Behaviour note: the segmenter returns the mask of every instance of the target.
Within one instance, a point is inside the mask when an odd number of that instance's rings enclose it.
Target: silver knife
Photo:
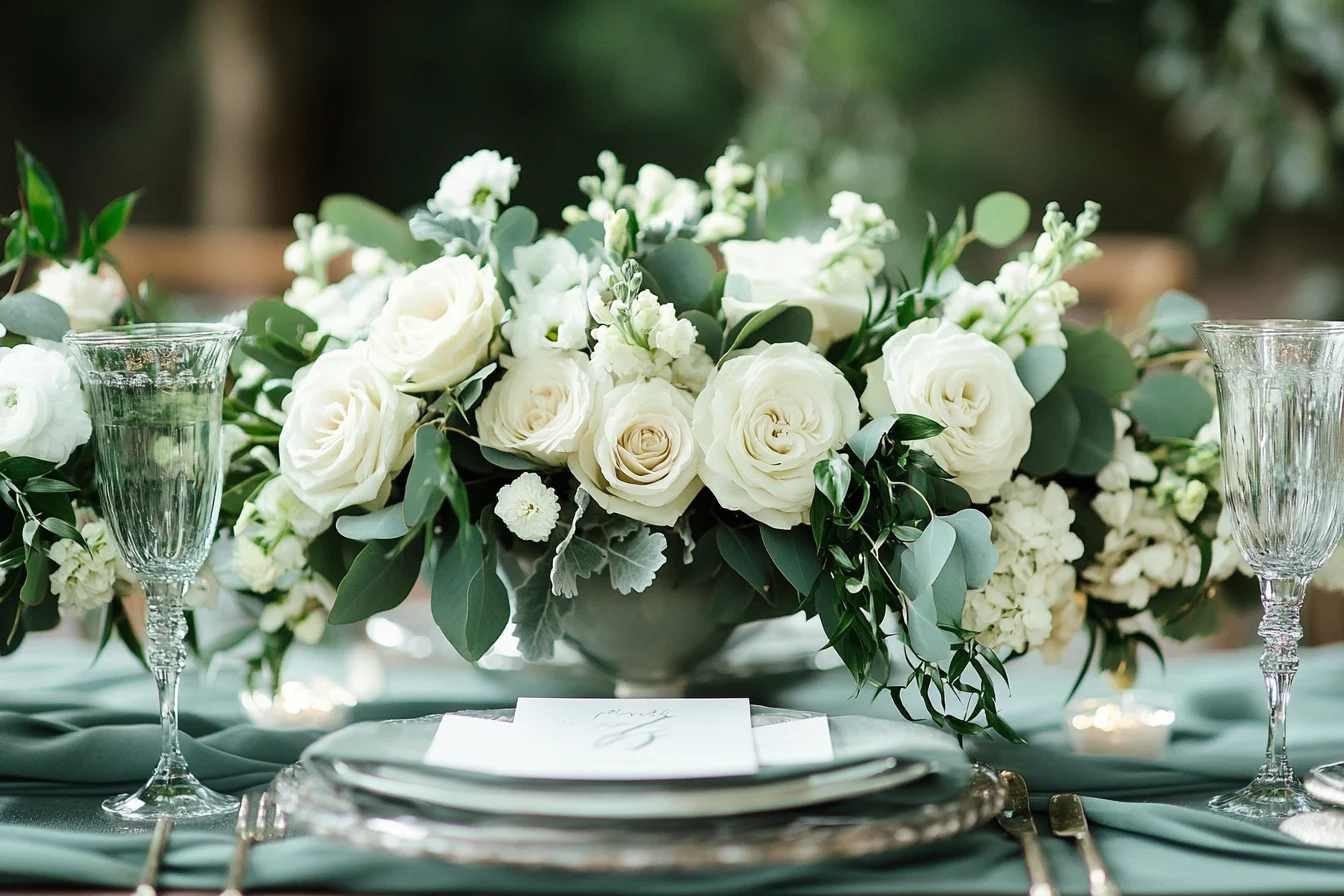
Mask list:
[[[1007,799],[998,819],[999,823],[1007,833],[1019,841],[1023,851],[1030,885],[1029,896],[1060,896],[1052,880],[1049,869],[1036,829],[1029,805],[1029,796],[1024,779],[1016,772],[1006,771],[1000,776],[1007,787]]]
[[[138,884],[134,892],[134,896],[156,896],[159,871],[173,826],[173,821],[168,818],[159,818],[156,823]]]
[[[1054,835],[1076,839],[1080,854],[1087,869],[1090,896],[1120,896],[1120,892],[1112,881],[1089,830],[1081,800],[1076,794],[1057,794],[1050,800],[1050,817]]]

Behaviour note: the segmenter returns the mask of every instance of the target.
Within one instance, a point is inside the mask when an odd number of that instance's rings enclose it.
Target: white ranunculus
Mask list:
[[[846,442],[859,428],[860,409],[853,391],[840,371],[811,349],[796,343],[777,343],[728,360],[710,378],[695,406],[693,429],[702,454],[701,478],[724,508],[741,511],[765,525],[785,530],[805,520],[815,491],[813,469],[817,461]]]
[[[408,392],[449,389],[472,375],[491,359],[495,331],[504,316],[504,307],[498,291],[494,271],[489,266],[481,267],[469,256],[450,256],[425,264],[391,286],[387,303],[371,326],[368,342],[369,357],[386,377]]]
[[[500,203],[507,204],[513,187],[517,184],[520,169],[511,157],[503,157],[495,150],[481,150],[458,161],[443,176],[438,189],[431,203],[432,209],[451,215],[473,215],[494,219],[498,216]]]
[[[488,391],[477,412],[477,422],[481,443],[497,449],[525,454],[549,465],[562,465],[577,448],[595,402],[596,378],[585,354],[565,352],[551,352],[510,362],[503,377]]]
[[[823,266],[834,257],[835,249],[792,236],[779,241],[727,241],[719,246],[729,274],[743,276],[750,285],[750,297],[746,299],[725,294],[722,305],[730,328],[747,314],[783,303],[799,305],[808,309],[813,315],[812,344],[823,352],[836,341],[852,334],[857,330],[869,304],[869,292],[874,289],[874,278],[857,258],[846,258],[826,271]]]
[[[918,414],[945,426],[944,432],[914,445],[929,452],[968,492],[975,503],[986,503],[1008,481],[1030,445],[1032,398],[1020,382],[1008,353],[984,338],[945,321],[924,318],[892,336],[883,346],[883,356],[865,367],[868,383],[860,399],[864,409],[873,416],[896,413]]]
[[[58,304],[65,310],[72,328],[77,331],[95,329],[108,325],[126,298],[125,286],[110,265],[103,264],[96,275],[92,272],[92,260],[67,266],[55,262],[42,269],[31,290]]]
[[[420,413],[420,401],[397,390],[372,363],[365,343],[358,343],[348,349],[325,353],[295,377],[294,390],[284,403],[288,414],[278,442],[279,468],[296,495],[313,510],[324,515],[346,507],[385,501],[391,478],[405,465],[414,449],[410,437]]]
[[[603,509],[652,525],[673,526],[702,486],[698,476],[699,456],[691,426],[693,400],[662,378],[620,385],[602,394],[576,452],[568,460],[569,467],[579,483]]]
[[[61,352],[23,343],[12,348],[0,348],[0,450],[14,456],[26,456],[63,464],[77,447],[87,442],[91,435],[91,422],[86,410],[78,376]]]

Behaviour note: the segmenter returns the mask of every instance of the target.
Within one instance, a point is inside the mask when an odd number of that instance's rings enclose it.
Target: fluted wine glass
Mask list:
[[[104,801],[103,809],[127,819],[194,818],[237,810],[238,801],[207,788],[191,774],[179,747],[177,702],[180,675],[185,662],[186,623],[182,601],[206,559],[217,523],[223,480],[221,429],[222,403],[229,356],[242,331],[220,324],[143,324],[65,335],[89,398],[95,433],[98,483],[104,514],[126,565],[140,580],[147,602],[147,659],[158,685],[163,752],[148,782],[136,792]]]
[[[1216,810],[1243,817],[1271,818],[1318,809],[1294,774],[1286,752],[1286,717],[1293,678],[1299,665],[1297,643],[1301,636],[1300,613],[1308,582],[1344,535],[1344,459],[1341,432],[1344,419],[1344,322],[1269,320],[1265,321],[1212,321],[1194,325],[1215,369],[1221,425],[1224,499],[1232,517],[1233,535],[1242,554],[1259,579],[1264,613],[1258,630],[1265,644],[1260,663],[1268,695],[1269,733],[1265,762],[1254,780],[1241,790],[1215,798],[1209,805]]]

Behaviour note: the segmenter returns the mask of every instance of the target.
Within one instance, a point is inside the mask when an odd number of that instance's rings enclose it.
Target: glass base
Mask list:
[[[133,794],[125,794],[107,799],[102,805],[105,811],[129,820],[154,821],[162,817],[177,820],[207,817],[237,811],[240,804],[239,799],[218,793],[203,785],[189,772],[183,771],[172,775],[155,774],[145,785]]]
[[[1264,780],[1257,778],[1245,787],[1233,793],[1219,796],[1210,801],[1209,806],[1216,811],[1241,818],[1260,819],[1278,818],[1321,810],[1324,806],[1307,793],[1299,781],[1295,779],[1270,779]]]

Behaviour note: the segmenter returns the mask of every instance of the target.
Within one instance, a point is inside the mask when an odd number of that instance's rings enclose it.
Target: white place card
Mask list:
[[[827,717],[823,715],[755,727],[752,731],[758,763],[761,767],[823,764],[834,761],[834,753]]]
[[[648,780],[750,775],[758,770],[748,699],[584,699],[520,698],[517,703],[507,763],[515,774],[540,778],[590,780]]]

